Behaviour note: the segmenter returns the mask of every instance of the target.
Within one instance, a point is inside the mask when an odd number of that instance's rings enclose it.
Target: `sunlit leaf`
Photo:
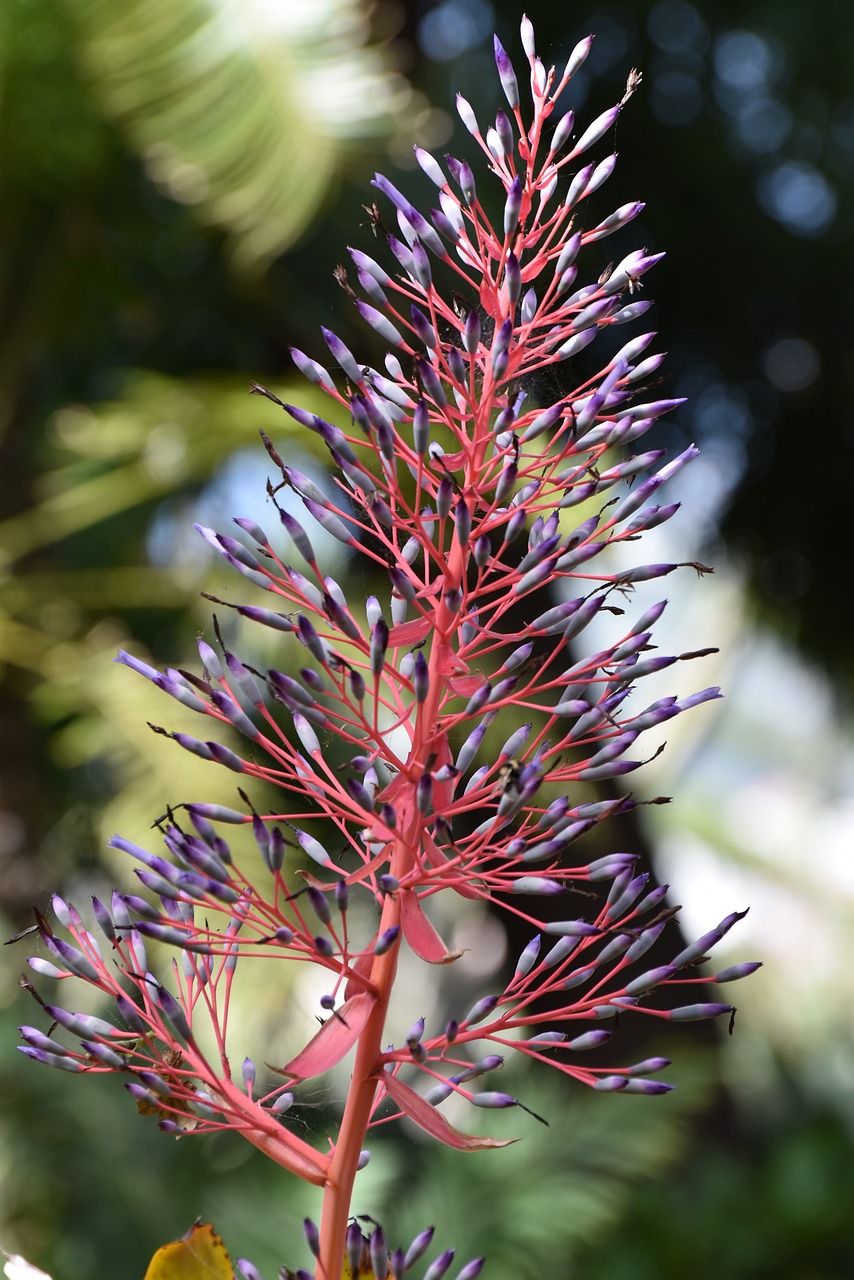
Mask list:
[[[104,112],[121,126],[156,182],[175,199],[195,207],[201,220],[229,231],[236,260],[244,267],[266,262],[287,247],[308,225],[345,153],[357,142],[390,133],[411,95],[406,82],[394,72],[384,48],[368,45],[368,5],[359,0],[282,0],[278,3],[242,0],[72,0],[83,39],[84,63]]]
[[[210,1224],[196,1223],[183,1239],[166,1245],[159,1249],[152,1259],[143,1280],[234,1280],[234,1274],[229,1256],[222,1241]]]

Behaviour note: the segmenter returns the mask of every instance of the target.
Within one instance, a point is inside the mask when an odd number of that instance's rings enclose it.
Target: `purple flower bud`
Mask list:
[[[417,782],[416,792],[417,806],[420,813],[425,814],[429,813],[432,808],[433,794],[433,779],[431,774],[427,773],[423,773]]]
[[[436,1229],[432,1227],[420,1232],[412,1242],[406,1252],[404,1260],[404,1267],[407,1271],[420,1259],[429,1247]]]
[[[428,696],[430,685],[429,667],[423,652],[419,650],[415,656],[413,676],[413,684],[417,701],[422,704]]]
[[[306,1217],[303,1223],[304,1234],[309,1248],[317,1258],[320,1254],[320,1236],[318,1228],[310,1218]]]
[[[424,1274],[423,1280],[442,1280],[453,1261],[455,1254],[454,1249],[448,1249],[436,1258]]]
[[[297,348],[291,346],[290,353],[295,365],[306,378],[330,392],[335,393],[335,385],[328,371],[322,366],[307,356]]]
[[[512,182],[507,194],[504,210],[504,232],[506,237],[513,236],[518,226],[524,186],[521,175],[517,175]],[[521,291],[521,275],[518,260],[514,254],[510,253],[507,257],[506,264],[506,278],[508,293],[511,299],[511,305],[515,306]]]
[[[447,185],[447,180],[439,164],[431,154],[422,148],[415,146],[414,151],[417,161],[422,169],[430,179],[440,190]]]
[[[19,1052],[37,1062],[70,1072],[80,1072],[84,1070],[83,1064],[71,1057],[49,1052],[31,1045],[16,1046]]]
[[[320,331],[323,335],[323,339],[335,359],[344,371],[351,382],[359,383],[363,381],[364,375],[354,359],[351,351],[331,329],[325,329],[321,324]]]
[[[413,304],[411,308],[411,314],[412,326],[416,334],[428,349],[432,351],[438,347],[438,340],[432,324],[420,309]],[[423,376],[423,371],[426,366],[426,362],[418,364]],[[444,394],[440,392],[442,398],[436,402],[444,404]],[[433,398],[438,399],[434,394]]]
[[[678,1022],[700,1020],[717,1017],[725,1013],[733,1013],[733,1006],[719,1003],[700,1003],[681,1007],[668,1011],[666,1015],[668,1020]]]
[[[376,1226],[370,1237],[369,1244],[369,1254],[374,1275],[382,1280],[386,1280],[388,1273],[388,1250],[384,1234],[380,1226]]]
[[[559,882],[540,876],[522,876],[512,883],[512,893],[527,894],[535,896],[554,896],[565,892],[564,886]]]
[[[478,1257],[468,1262],[458,1273],[455,1280],[475,1280],[480,1274],[485,1263],[485,1257]]]
[[[501,84],[511,108],[519,107],[519,92],[516,77],[510,60],[499,39],[495,35],[494,40],[494,54]]]
[[[526,976],[536,964],[540,953],[542,940],[541,935],[537,934],[528,944],[520,955],[515,968],[514,975],[516,979]]]
[[[260,1272],[257,1269],[251,1262],[244,1258],[237,1258],[236,1264],[243,1280],[262,1280]]]
[[[328,853],[321,843],[307,832],[294,828],[300,847],[318,864],[331,869],[335,869]]]
[[[356,300],[356,306],[363,318],[384,340],[395,346],[403,346],[405,342],[393,324],[374,308],[361,300]]]
[[[744,962],[727,967],[716,974],[711,980],[717,983],[725,983],[737,980],[753,973],[761,966],[762,962]]]
[[[479,1000],[471,1009],[463,1020],[463,1025],[468,1026],[474,1025],[480,1022],[488,1016],[495,1008],[500,997],[496,995],[490,995]]]
[[[348,1226],[345,1238],[345,1251],[352,1276],[358,1276],[361,1265],[364,1239],[361,1231],[356,1221],[351,1221]]]
[[[678,968],[694,963],[700,959],[717,944],[736,923],[745,917],[747,911],[731,913],[715,928],[702,936],[679,953],[672,962],[674,966]]]
[[[467,100],[459,93],[456,94],[456,105],[458,113],[465,127],[474,136],[479,136],[480,129],[474,112]]]
[[[155,982],[152,984],[154,997],[161,1010],[177,1036],[186,1043],[192,1043],[193,1039],[191,1027],[183,1010],[179,1004],[167,989]]]
[[[399,926],[393,926],[380,934],[373,946],[373,954],[377,956],[383,955],[391,949],[397,941],[400,931]]]
[[[97,971],[84,953],[62,939],[47,935],[43,938],[48,948],[67,970],[76,976],[97,985],[100,981]]]
[[[677,972],[677,967],[673,965],[666,965],[647,971],[627,984],[625,989],[626,995],[635,996],[646,993],[665,982]]]
[[[18,1028],[23,1039],[31,1046],[45,1053],[54,1053],[60,1056],[68,1056],[69,1050],[58,1041],[44,1034],[36,1028],[25,1025]]]
[[[103,1065],[113,1070],[126,1070],[127,1062],[125,1058],[106,1046],[95,1041],[85,1041],[81,1041],[82,1047],[90,1056]]]
[[[603,930],[597,926],[582,920],[548,922],[544,927],[544,932],[553,936],[578,938],[600,936]]]

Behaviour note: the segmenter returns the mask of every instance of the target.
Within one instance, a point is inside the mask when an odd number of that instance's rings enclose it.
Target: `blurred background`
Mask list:
[[[683,903],[686,933],[702,933],[731,909],[751,909],[732,939],[732,958],[763,959],[766,968],[738,990],[735,1036],[682,1034],[674,1047],[676,1092],[663,1099],[605,1098],[545,1080],[532,1085],[552,1127],[505,1151],[467,1157],[389,1138],[363,1184],[364,1203],[397,1241],[432,1221],[463,1258],[485,1250],[494,1280],[541,1275],[607,1280],[828,1279],[854,1274],[850,1211],[854,1198],[854,772],[848,503],[854,457],[854,199],[854,20],[848,0],[527,2],[544,62],[561,65],[579,37],[597,37],[567,100],[587,121],[620,98],[632,65],[645,77],[616,131],[620,162],[598,206],[648,202],[624,243],[669,253],[646,285],[668,360],[666,394],[690,397],[655,440],[675,452],[695,439],[705,452],[679,483],[685,507],[657,557],[715,563],[713,580],[678,583],[659,644],[720,645],[701,679],[724,686],[727,699],[688,716],[640,786],[676,796],[632,833]],[[145,725],[169,715],[146,685],[110,661],[121,644],[153,662],[192,665],[194,635],[210,623],[201,589],[240,596],[191,531],[194,519],[226,529],[233,514],[265,519],[262,427],[315,474],[322,460],[246,387],[256,378],[307,402],[287,356],[290,343],[318,355],[320,323],[331,324],[364,360],[371,345],[331,275],[349,243],[371,252],[369,179],[377,166],[418,199],[430,191],[412,161],[412,140],[439,153],[468,144],[452,108],[461,89],[485,122],[501,103],[490,43],[495,30],[520,64],[517,3],[476,0],[5,0],[0,12],[0,910],[5,938],[27,925],[54,888],[80,899],[129,874],[105,855],[112,830],[142,841],[168,800],[215,798],[218,779],[181,761]],[[0,1243],[63,1280],[137,1280],[155,1248],[203,1216],[270,1277],[282,1261],[305,1266],[299,1223],[315,1198],[231,1137],[174,1143],[133,1110],[117,1081],[78,1080],[29,1065],[14,1049],[17,1023],[35,1020],[17,985],[30,945],[8,946],[0,973],[0,1054],[4,1083],[0,1156]],[[251,1030],[281,1017],[261,991],[246,993],[243,1018]],[[485,936],[493,922],[464,921]]]

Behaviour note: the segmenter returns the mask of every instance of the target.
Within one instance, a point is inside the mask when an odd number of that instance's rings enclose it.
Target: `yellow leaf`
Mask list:
[[[229,1256],[221,1239],[210,1224],[196,1223],[183,1239],[166,1245],[159,1249],[152,1259],[143,1280],[234,1280],[234,1274]]]

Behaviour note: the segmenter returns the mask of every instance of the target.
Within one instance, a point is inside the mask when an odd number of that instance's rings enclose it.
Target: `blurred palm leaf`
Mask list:
[[[201,221],[227,231],[235,262],[244,268],[259,267],[287,248],[308,226],[344,156],[358,144],[395,132],[413,96],[406,81],[394,71],[388,49],[369,42],[368,5],[361,0],[176,0],[68,0],[79,26],[82,62],[104,112],[121,127],[156,183],[175,199],[194,207]]]

